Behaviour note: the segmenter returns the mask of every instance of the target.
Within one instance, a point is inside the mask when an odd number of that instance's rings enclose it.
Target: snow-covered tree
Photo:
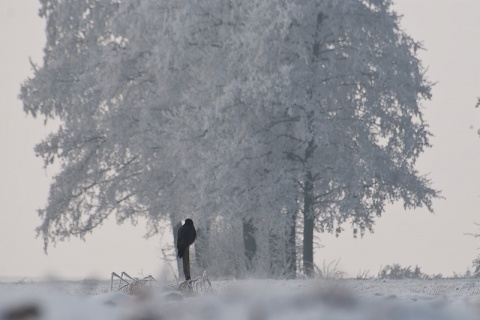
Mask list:
[[[415,53],[421,46],[399,29],[399,17],[390,9],[391,1],[315,1],[291,3],[277,2],[276,7],[282,14],[275,13],[278,18],[271,17],[270,24],[277,26],[286,16],[289,21],[288,32],[277,31],[277,37],[266,38],[258,50],[249,50],[250,58],[246,60],[251,72],[248,80],[233,85],[236,89],[241,88],[241,96],[237,100],[246,102],[258,121],[249,122],[253,128],[246,131],[254,134],[263,142],[256,147],[258,159],[264,159],[262,167],[275,169],[268,191],[278,182],[293,179],[298,185],[298,194],[290,191],[289,204],[300,198],[303,214],[303,265],[306,276],[313,273],[313,229],[339,233],[343,224],[348,221],[357,233],[372,230],[375,217],[382,214],[387,203],[402,200],[406,208],[425,206],[431,210],[431,200],[438,195],[425,177],[420,175],[415,168],[416,159],[429,144],[427,126],[423,119],[420,104],[423,99],[429,99],[431,86],[425,78],[423,69]],[[261,30],[264,19],[253,25],[254,30]],[[284,200],[281,205],[289,203]]]
[[[303,226],[302,263],[305,275],[313,275],[313,231],[341,232],[343,223],[349,222],[356,231],[372,230],[375,218],[383,213],[386,203],[402,200],[408,209],[424,205],[431,209],[431,201],[437,194],[427,179],[415,170],[415,161],[428,144],[429,133],[420,109],[420,100],[430,98],[430,84],[426,81],[421,64],[415,55],[419,45],[399,29],[399,19],[386,0],[245,1],[229,0],[96,1],[72,2],[42,0],[42,14],[47,20],[47,42],[43,66],[35,66],[35,76],[24,84],[21,95],[26,113],[60,119],[61,127],[36,147],[37,154],[48,164],[59,158],[63,168],[52,184],[47,206],[40,211],[44,223],[38,228],[46,244],[74,236],[84,237],[113,213],[119,222],[145,217],[149,223],[149,234],[155,234],[166,221],[172,225],[188,215],[193,218],[206,245],[198,244],[204,263],[215,261],[218,275],[231,271],[238,275],[253,265],[269,270],[278,275],[296,273],[298,225]],[[233,239],[241,239],[251,235],[245,245],[240,245]],[[297,221],[299,211],[303,214],[303,221]],[[230,258],[218,262],[228,252]]]

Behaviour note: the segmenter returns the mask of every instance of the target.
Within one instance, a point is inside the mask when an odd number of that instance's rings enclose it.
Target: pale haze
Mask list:
[[[480,0],[397,0],[394,8],[403,15],[402,26],[414,39],[422,41],[426,49],[419,55],[427,69],[428,78],[435,83],[432,100],[424,103],[424,116],[434,136],[431,140],[433,146],[420,157],[418,168],[421,173],[428,173],[434,187],[441,190],[444,198],[434,201],[435,215],[425,210],[404,211],[401,205],[392,205],[376,223],[375,232],[355,240],[348,229],[338,237],[324,234],[317,235],[323,248],[314,251],[317,265],[339,260],[338,266],[351,276],[368,269],[374,276],[382,265],[397,263],[407,266],[419,265],[425,273],[441,273],[445,276],[464,272],[479,253],[480,240],[466,234],[480,231],[475,222],[480,223],[480,138],[477,134],[480,124],[480,110],[475,108],[480,91],[480,19]],[[36,210],[45,205],[53,169],[44,170],[42,160],[35,157],[33,147],[52,130],[43,126],[43,119],[32,119],[23,113],[21,101],[17,99],[21,82],[32,74],[29,59],[41,65],[43,48],[45,44],[45,23],[37,16],[39,5],[35,0],[0,0],[0,9],[0,142],[1,146],[0,171],[0,277],[38,277],[49,275],[74,278],[97,277],[107,278],[112,271],[126,271],[132,275],[157,274],[164,268],[161,251],[167,241],[172,241],[170,234],[144,239],[145,230],[141,222],[136,228],[129,225],[117,226],[113,220],[87,237],[85,242],[75,239],[50,248],[47,256],[43,253],[43,241],[35,236],[35,229],[40,223]]]

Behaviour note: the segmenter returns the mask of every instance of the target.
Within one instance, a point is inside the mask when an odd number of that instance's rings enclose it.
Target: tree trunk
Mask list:
[[[286,213],[290,215],[290,221],[291,225],[289,229],[288,236],[286,240],[286,261],[287,279],[295,279],[297,270],[296,267],[296,213],[294,209],[292,213]]]
[[[269,245],[268,248],[268,271],[267,278],[273,278],[279,275],[279,273],[283,271],[284,263],[283,265],[284,260],[280,258],[284,251],[279,250],[279,238],[277,234],[273,232],[270,232],[268,238]]]
[[[181,222],[176,223],[172,221],[174,242],[175,253],[175,257],[177,262],[178,274],[180,278],[181,272],[181,264],[179,259],[178,258],[177,246],[178,232],[179,228],[183,225],[182,224]]]
[[[308,166],[310,159],[314,158],[315,144],[314,137],[309,142],[307,147],[305,150],[305,155],[304,159],[306,167],[303,195],[304,199],[304,227],[303,250],[303,265],[305,276],[310,278],[314,276],[313,246],[314,234],[314,220],[315,216],[314,207],[314,180],[311,172]],[[308,115],[309,127],[310,131],[313,132],[313,124],[314,114],[312,110]]]
[[[197,228],[196,230],[197,234],[197,238],[194,244],[195,246],[195,258],[196,264],[200,269],[200,271],[208,268],[207,252],[208,244],[208,235],[209,229],[208,227],[204,229],[202,228]]]
[[[304,226],[303,249],[303,264],[304,272],[307,277],[314,277],[313,247],[314,225],[314,205],[313,207],[314,195],[313,179],[310,172],[307,173],[304,185]]]
[[[245,251],[246,259],[246,265],[247,271],[251,271],[253,267],[253,260],[256,254],[257,248],[254,233],[255,235],[255,231],[254,226],[251,220],[244,220],[243,223],[243,235]]]

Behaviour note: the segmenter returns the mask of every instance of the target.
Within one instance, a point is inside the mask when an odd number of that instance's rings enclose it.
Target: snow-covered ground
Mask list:
[[[110,281],[63,281],[41,282],[25,281],[0,283],[0,319],[33,319],[58,320],[79,319],[100,320],[119,319],[123,320],[186,319],[224,320],[311,319],[346,320],[407,320],[461,320],[480,319],[480,280],[408,280],[404,281],[358,280],[323,281],[303,280],[268,280],[216,281],[212,282],[213,292],[185,298],[179,294],[169,294],[159,289],[139,296],[131,296],[121,293],[110,291]]]

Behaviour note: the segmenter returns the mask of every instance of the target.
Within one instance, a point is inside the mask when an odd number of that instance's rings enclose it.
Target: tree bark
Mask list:
[[[287,279],[295,279],[297,271],[296,264],[296,216],[297,214],[295,210],[292,211],[294,212],[288,213],[290,216],[290,222],[291,224],[286,241],[286,250],[287,264],[286,268],[287,272]]]
[[[304,199],[304,227],[303,250],[303,265],[305,276],[310,278],[314,276],[313,246],[314,234],[314,221],[315,217],[314,206],[314,179],[309,167],[309,161],[314,158],[315,144],[314,138],[311,138],[305,150],[304,164],[306,173],[305,176],[303,195]],[[308,113],[308,125],[311,132],[313,132],[313,125],[314,113],[312,111]]]
[[[253,224],[251,220],[244,220],[243,223],[243,235],[245,251],[246,261],[246,265],[247,271],[251,271],[253,267],[253,260],[256,254],[257,248],[257,247],[254,234],[255,234],[255,229]]]
[[[204,270],[208,268],[207,252],[206,250],[208,247],[208,235],[209,229],[208,227],[204,229],[202,228],[198,228],[196,229],[197,235],[197,239],[195,243],[194,242],[195,248],[195,257],[196,265],[202,270]]]
[[[304,185],[304,226],[303,249],[303,264],[304,272],[307,277],[313,277],[314,275],[313,246],[314,234],[314,208],[313,204],[314,200],[314,192],[313,179],[311,173],[307,171],[307,173]]]

